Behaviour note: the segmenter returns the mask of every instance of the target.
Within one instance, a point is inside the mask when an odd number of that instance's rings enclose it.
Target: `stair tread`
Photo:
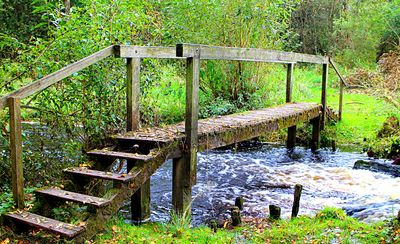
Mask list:
[[[6,216],[12,219],[34,227],[40,228],[63,236],[65,237],[72,238],[76,236],[85,230],[83,227],[78,226],[66,223],[56,220],[31,213],[27,211],[19,211],[15,212],[6,214]]]
[[[153,156],[140,154],[134,153],[120,152],[116,151],[102,150],[94,150],[87,152],[88,155],[95,156],[103,156],[119,158],[126,159],[139,160],[143,161],[147,161],[155,157]]]
[[[120,174],[110,172],[100,171],[88,169],[84,167],[75,167],[73,168],[68,168],[64,170],[64,172],[84,176],[101,179],[108,180],[112,180],[127,183],[133,180],[134,178],[138,173]]]
[[[50,196],[60,198],[65,200],[68,201],[76,202],[86,204],[97,207],[100,207],[108,205],[111,201],[112,200],[92,196],[73,192],[63,190],[55,188],[46,188],[44,189],[39,189],[34,192],[48,196]]]

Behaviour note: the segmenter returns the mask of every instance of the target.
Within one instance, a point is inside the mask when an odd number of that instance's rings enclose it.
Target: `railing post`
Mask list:
[[[342,80],[340,80],[340,87],[339,102],[339,121],[343,120],[342,119],[343,102],[343,96],[344,88],[344,84]]]
[[[140,58],[127,58],[127,131],[133,131],[139,129],[140,123],[139,98],[140,100],[140,66],[141,62]]]
[[[21,115],[20,104],[20,97],[9,97],[8,102],[10,118],[10,155],[12,170],[12,186],[13,198],[18,208],[24,208],[24,187],[23,168],[22,145]]]
[[[139,108],[140,100],[140,72],[141,58],[127,58],[127,131],[134,131],[140,128],[140,112]],[[150,216],[150,179],[148,179],[133,195],[131,198],[131,217],[132,221],[136,223],[140,223],[151,217]],[[136,163],[138,163],[133,160],[128,160],[127,165],[127,171],[129,172]]]
[[[292,102],[292,93],[293,81],[293,77],[294,63],[288,63],[287,70],[287,74],[286,93],[286,103],[288,103]],[[296,125],[295,125],[288,128],[287,147],[288,149],[293,148],[295,147],[296,139],[296,132],[297,128]]]
[[[322,84],[321,101],[322,106],[321,125],[321,130],[325,129],[324,128],[326,117],[327,99],[327,90],[328,72],[328,64],[326,63],[327,64],[323,64],[322,80]]]
[[[292,95],[293,79],[294,63],[288,63],[287,70],[287,74],[286,91],[286,103],[288,103],[292,102]]]
[[[185,136],[186,135],[182,157],[174,160],[173,171],[173,200],[174,210],[181,215],[190,216],[191,212],[191,206],[192,186],[196,183],[197,163],[198,139],[198,102],[200,63],[200,46],[194,49],[193,57],[187,58],[186,98]]]

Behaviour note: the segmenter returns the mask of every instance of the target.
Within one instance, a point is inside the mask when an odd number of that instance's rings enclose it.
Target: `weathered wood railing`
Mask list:
[[[1,98],[0,99],[0,110],[9,107],[10,123],[10,157],[12,168],[12,188],[14,201],[19,209],[24,207],[24,190],[22,147],[21,120],[21,99],[25,98],[33,94],[38,93],[50,86],[67,77],[72,74],[77,72],[114,54],[115,48],[114,46],[110,46],[85,58],[80,60],[38,80],[20,89]]]
[[[348,87],[348,85],[343,77],[336,66],[335,61],[334,63],[333,59],[329,58],[329,61],[340,80],[339,91],[339,107],[338,111],[339,115],[339,120],[341,120],[342,119],[343,103],[344,87]]]
[[[39,92],[73,74],[108,57],[113,56],[127,59],[127,82],[126,86],[127,108],[127,131],[135,130],[140,127],[139,99],[140,95],[140,67],[142,58],[171,59],[186,59],[187,65],[186,89],[185,150],[181,158],[174,159],[173,168],[174,173],[173,186],[173,201],[174,207],[177,211],[187,209],[191,201],[191,187],[196,181],[196,172],[198,137],[197,133],[198,123],[198,99],[200,64],[201,60],[228,60],[262,62],[280,63],[287,64],[286,102],[292,102],[293,72],[295,63],[300,62],[322,64],[323,70],[321,88],[321,104],[326,112],[326,95],[329,63],[333,66],[341,80],[339,110],[340,116],[342,112],[343,87],[345,83],[333,62],[327,57],[297,53],[245,48],[222,47],[187,44],[179,44],[175,47],[152,47],[115,45],[106,48],[38,80],[0,99],[0,110],[9,107],[10,121],[10,153],[12,168],[12,181],[13,197],[18,208],[24,208],[22,148],[20,100]],[[148,180],[135,194],[132,198],[132,202],[138,209],[138,217],[143,218],[150,213],[143,204],[143,198],[148,198],[150,184]],[[288,147],[294,147],[296,134],[296,125],[288,129]],[[325,118],[325,111],[321,114],[322,125]],[[319,120],[312,123],[317,127],[321,124]],[[319,138],[319,133],[312,135]]]

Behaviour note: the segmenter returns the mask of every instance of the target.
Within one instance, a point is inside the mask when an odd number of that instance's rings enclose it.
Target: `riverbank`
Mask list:
[[[124,220],[120,219],[115,219],[109,222],[106,231],[98,235],[94,242],[97,243],[127,243],[131,242],[136,243],[244,243],[248,242],[255,243],[365,243],[393,243],[393,239],[398,238],[398,226],[393,229],[390,223],[386,222],[367,224],[346,216],[342,210],[330,208],[326,208],[314,217],[302,216],[292,220],[287,220],[271,221],[267,219],[250,219],[241,227],[231,228],[228,223],[226,228],[221,228],[214,233],[210,228],[203,226],[190,229],[188,223],[184,223],[177,224],[176,222],[167,224],[153,223],[145,224],[139,227],[125,224]]]
[[[140,226],[128,225],[123,218],[114,218],[108,222],[104,231],[99,233],[94,239],[86,243],[248,243],[246,242],[255,243],[396,243],[400,237],[400,230],[398,222],[388,221],[369,224],[357,221],[353,218],[346,216],[342,210],[331,208],[326,208],[313,217],[307,216],[303,216],[290,220],[283,220],[273,221],[268,219],[244,218],[244,223],[239,227],[232,227],[228,221],[224,227],[220,228],[215,231],[204,225],[199,227],[191,228],[187,220],[175,218],[168,223],[147,223]],[[0,240],[2,244],[15,243],[28,243],[35,240],[40,237],[51,238],[50,236],[46,236],[39,232],[32,232],[28,235],[21,236],[13,234],[7,229],[0,227]],[[52,242],[58,241],[55,239],[46,239]]]

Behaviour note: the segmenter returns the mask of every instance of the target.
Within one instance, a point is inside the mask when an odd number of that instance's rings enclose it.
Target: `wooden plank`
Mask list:
[[[93,150],[86,153],[90,156],[101,157],[119,158],[122,159],[138,160],[143,161],[147,161],[155,157],[153,156],[155,155],[145,155],[134,153],[130,153],[114,151],[104,150]]]
[[[99,179],[108,180],[112,180],[117,182],[128,183],[133,180],[140,171],[138,172],[132,172],[128,174],[117,174],[115,173],[102,171],[92,170],[82,167],[75,167],[71,168],[68,168],[63,171],[67,173],[79,176],[88,177]]]
[[[85,229],[81,227],[66,223],[62,222],[35,214],[25,211],[17,211],[17,212],[6,214],[6,216],[14,221],[17,221],[24,224],[38,228],[64,236],[64,237],[73,238],[82,233]]]
[[[323,130],[324,128],[326,115],[327,105],[327,91],[328,73],[328,64],[323,64],[322,78],[322,82],[321,101],[322,106],[321,125],[321,129]]]
[[[121,45],[119,48],[119,56],[122,58],[148,58],[169,59],[182,59],[181,57],[177,57],[176,54],[176,49],[175,47],[171,47],[149,46],[137,46]]]
[[[140,112],[139,108],[140,96],[140,68],[141,62],[140,58],[128,58],[127,61],[127,119],[127,131],[133,131],[139,129],[140,125]]]
[[[0,110],[7,106],[7,100],[9,97],[16,96],[20,97],[21,99],[41,91],[61,80],[85,68],[106,58],[114,54],[114,46],[110,46],[78,61],[65,67],[42,78],[32,83],[27,85],[8,95],[4,97],[0,98]]]
[[[63,190],[55,188],[48,188],[44,189],[39,189],[35,191],[35,193],[48,197],[50,197],[60,199],[67,201],[75,202],[90,205],[96,207],[103,207],[111,203],[111,200],[82,194],[77,193]]]
[[[198,135],[199,145],[198,150],[207,150],[224,146],[237,142],[254,138],[268,132],[272,132],[277,130],[291,127],[310,120],[319,116],[322,110],[322,105],[314,103],[287,103],[279,106],[224,116],[199,120],[198,125]],[[162,131],[176,131],[172,134],[168,133],[168,139],[172,142],[177,141],[181,146],[185,140],[185,133],[180,131],[183,123],[171,125],[162,128],[142,128],[138,131],[118,135],[117,138],[122,138],[125,144],[137,143],[137,138],[141,138],[145,137],[151,142],[153,137],[158,140]],[[233,121],[237,121],[237,123],[230,123]]]
[[[23,169],[22,146],[21,116],[20,103],[20,98],[16,97],[9,97],[8,102],[10,118],[10,153],[12,177],[12,185],[13,199],[19,209],[24,208],[24,186]]]
[[[293,63],[289,63],[287,67],[287,74],[286,91],[286,102],[292,102],[292,97],[293,79],[293,75],[294,65]]]
[[[201,53],[201,59],[237,60],[242,61],[268,62],[283,63],[290,63],[303,62],[321,64],[326,64],[329,62],[328,58],[322,56],[288,52],[270,50],[250,48],[222,47],[216,46],[212,46],[200,45]],[[190,57],[194,57],[193,55],[196,49],[199,45],[189,44],[177,44],[177,56],[189,58]]]

